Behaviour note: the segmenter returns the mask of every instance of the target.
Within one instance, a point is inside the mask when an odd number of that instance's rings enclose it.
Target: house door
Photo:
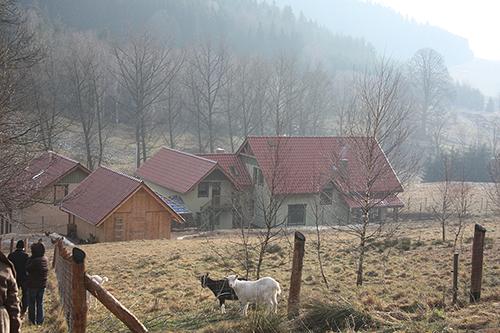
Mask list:
[[[114,241],[121,241],[125,240],[125,228],[124,217],[121,215],[115,215],[114,220],[113,230],[114,236]]]
[[[217,182],[215,182],[211,184],[212,194],[212,206],[214,207],[218,207],[220,206],[221,198],[221,183]]]
[[[147,232],[146,239],[157,239],[165,237],[166,236],[161,234],[160,225],[164,212],[147,212],[146,215],[146,224]]]

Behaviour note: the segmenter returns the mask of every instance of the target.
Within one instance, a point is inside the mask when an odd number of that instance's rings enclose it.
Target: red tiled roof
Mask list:
[[[365,190],[370,177],[374,178],[374,183],[369,189],[373,192],[399,192],[403,190],[398,179],[377,142],[371,139],[355,137],[248,137],[240,150],[248,143],[262,171],[269,189],[276,194],[318,193],[327,182],[333,180],[345,193]],[[362,156],[367,154],[366,142],[372,143],[374,159],[376,161],[375,172],[367,172],[367,168],[364,164]],[[347,160],[347,171],[342,178],[338,176],[341,169],[341,159]],[[376,171],[378,177],[373,177]]]
[[[38,157],[33,159],[21,175],[19,180],[15,181],[18,183],[23,183],[23,189],[28,196],[31,196],[44,188],[60,179],[75,168],[78,167],[89,173],[91,172],[78,162],[69,158],[51,151],[47,151]]]
[[[176,216],[178,221],[184,221],[184,219],[172,209],[168,203],[167,203],[139,179],[117,172],[105,167],[100,167],[92,173],[67,196],[66,196],[61,204],[61,209],[78,217],[94,225],[98,225],[107,216],[141,187],[144,188],[157,198],[159,202],[169,209],[172,214]]]
[[[212,154],[201,154],[197,155],[217,162],[219,166],[223,169],[227,176],[229,177],[241,188],[247,187],[252,185],[252,181],[243,163],[237,155],[238,154],[224,153],[216,153]]]
[[[61,205],[61,209],[76,216],[77,216],[90,223],[96,225],[113,210],[141,186],[142,182],[138,179],[114,171],[104,167],[100,167],[93,172],[72,191],[69,195],[65,197]]]
[[[217,162],[203,157],[164,147],[163,147],[150,158],[136,171],[136,175],[143,179],[179,193],[185,193],[189,191],[199,182],[215,169],[219,167]],[[224,173],[226,172],[221,168]]]

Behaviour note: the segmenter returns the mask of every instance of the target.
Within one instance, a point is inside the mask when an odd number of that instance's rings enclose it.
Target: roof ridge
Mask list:
[[[227,155],[237,156],[237,153],[199,153],[201,154],[197,154],[197,156],[208,155],[216,155],[216,156],[220,155],[224,156],[224,155],[228,156]]]
[[[212,164],[216,164],[219,162],[211,160],[195,154],[190,153],[175,149],[163,146],[162,149],[165,149],[173,152],[192,157],[209,162],[214,163]]]
[[[64,159],[74,163],[79,164],[81,165],[82,164],[78,161],[66,156],[51,150],[47,150],[46,152],[50,154],[53,154],[58,156]]]
[[[102,165],[98,168],[102,168],[107,170],[118,174],[126,177],[139,183],[144,183],[144,181],[140,179],[130,175],[124,173],[120,171],[114,170],[106,166],[102,166]],[[93,171],[97,171],[97,169]]]

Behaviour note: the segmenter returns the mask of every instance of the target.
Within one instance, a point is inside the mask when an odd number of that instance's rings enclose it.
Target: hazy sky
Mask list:
[[[409,16],[420,22],[426,22],[443,28],[451,32],[464,37],[468,39],[470,46],[476,57],[488,59],[500,60],[500,0],[370,0],[393,8],[404,15]]]

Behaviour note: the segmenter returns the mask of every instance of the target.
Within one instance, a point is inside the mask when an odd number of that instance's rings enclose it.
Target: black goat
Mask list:
[[[233,289],[229,285],[227,279],[217,280],[213,280],[208,277],[208,272],[200,277],[202,288],[209,288],[214,294],[219,301],[220,306],[222,313],[225,313],[225,300],[238,300],[237,296]]]

